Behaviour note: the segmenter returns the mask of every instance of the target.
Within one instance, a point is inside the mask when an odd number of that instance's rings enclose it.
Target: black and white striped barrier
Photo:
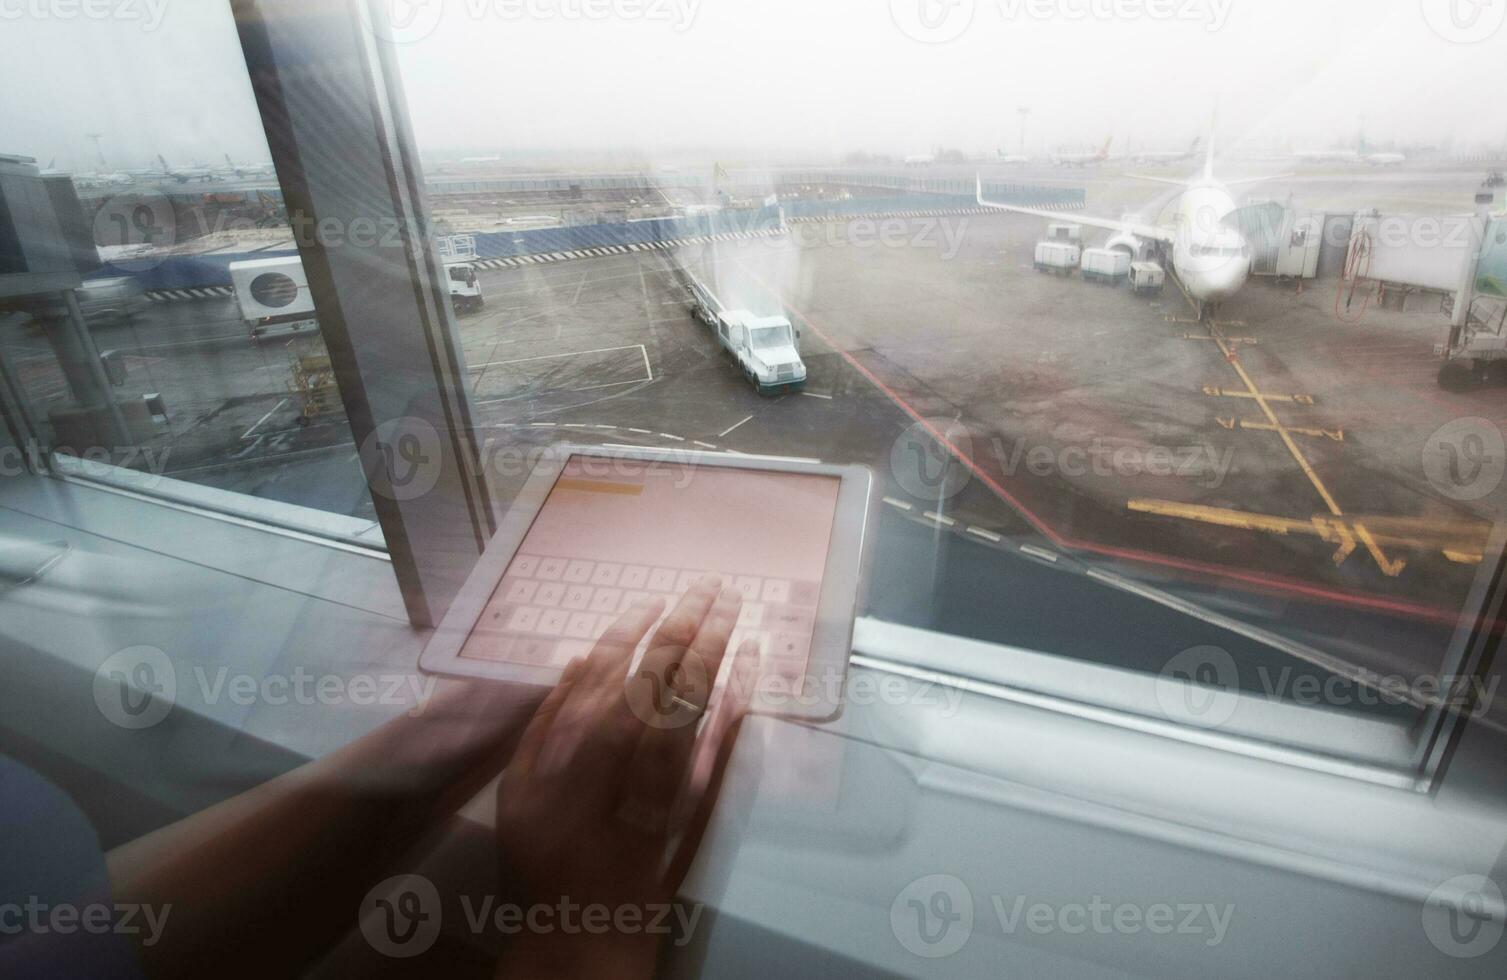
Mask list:
[[[592,258],[652,251],[662,251],[715,242],[725,242],[777,236],[786,233],[782,227],[752,231],[734,232],[656,242],[594,247],[514,257],[476,260],[472,264],[484,270],[519,268]],[[151,302],[168,303],[230,298],[235,294],[231,286],[208,286],[179,289],[153,290],[144,293]]]
[[[874,212],[847,214],[832,214],[796,217],[787,217],[787,223],[822,223],[864,220],[878,220],[895,218],[936,217],[959,215],[984,215],[1001,213],[997,208],[972,208],[938,209]],[[1076,211],[1085,206],[1081,203],[1050,205],[1030,205],[1034,207],[1044,207],[1053,210]]]
[[[209,286],[183,289],[151,290],[144,293],[149,302],[164,303],[230,298],[235,294],[231,286]]]
[[[498,259],[484,259],[472,263],[482,269],[516,268],[583,259],[650,251],[662,251],[702,244],[771,237],[775,237],[785,232],[780,227],[754,231],[734,232],[656,242],[594,247]]]

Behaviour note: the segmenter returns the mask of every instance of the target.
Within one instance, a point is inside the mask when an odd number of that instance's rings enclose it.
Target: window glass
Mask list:
[[[1492,536],[1507,499],[1503,396],[1507,299],[1500,170],[1507,122],[1497,90],[1504,33],[1433,16],[1430,5],[1196,3],[1158,7],[833,2],[405,4],[380,32],[395,47],[418,151],[492,489],[506,506],[540,450],[562,440],[813,458],[873,467],[884,499],[868,615],[1161,676],[1210,682],[1321,711],[1411,719],[1458,696],[1460,618],[1497,558]],[[97,266],[78,284],[0,298],[0,353],[7,410],[53,446],[91,449],[126,467],[361,518],[372,512],[253,102],[226,5],[168,5],[160,18],[30,15],[6,24],[29,54],[0,63],[7,122],[0,151],[36,158],[32,180],[67,171]],[[22,241],[0,221],[0,278],[25,262]],[[800,365],[749,358],[743,324],[754,349],[793,342]]]
[[[1477,576],[1494,561],[1487,539],[1507,497],[1496,355],[1472,353],[1501,320],[1501,299],[1475,298],[1474,328],[1454,335],[1443,309],[1466,276],[1467,252],[1426,231],[1469,209],[1507,129],[1493,92],[1502,43],[1463,44],[1416,6],[1212,4],[1130,16],[979,4],[794,3],[604,6],[599,17],[570,17],[567,5],[449,5],[392,29],[434,210],[479,242],[486,306],[460,321],[481,424],[506,459],[559,439],[697,447],[865,463],[880,475],[885,499],[870,615],[1160,675],[1210,680],[1316,710],[1409,717],[1439,701],[1429,690],[1452,680],[1454,633]],[[686,272],[729,313],[789,317],[807,373],[803,383],[763,390],[696,314],[704,305]],[[1137,276],[1104,246],[1161,266],[1169,277]],[[1388,220],[1389,239],[1356,223],[1371,208]],[[1048,212],[1035,215],[980,208],[976,179],[987,202]],[[1037,248],[1049,237],[1077,240],[1085,251]],[[550,78],[518,99],[510,79]],[[1400,695],[1377,699],[1375,683],[1384,676]],[[505,501],[519,481],[504,472],[497,489]],[[1356,16],[1376,29],[1351,45]],[[787,333],[754,328],[754,347]]]
[[[35,187],[50,187],[57,222],[76,251],[60,259],[72,282],[50,282],[36,265],[9,277],[0,304],[0,354],[12,388],[6,400],[32,425],[35,444],[82,460],[67,471],[105,477],[121,466],[131,487],[169,493],[174,480],[370,521],[373,513],[257,111],[228,3],[35,5],[3,22],[11,57],[0,60],[0,82],[6,117],[0,152],[19,158],[0,165],[7,200],[16,205]],[[41,212],[11,208],[6,226],[26,237],[45,238],[55,221]]]

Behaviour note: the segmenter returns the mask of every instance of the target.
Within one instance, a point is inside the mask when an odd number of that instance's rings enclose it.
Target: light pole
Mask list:
[[[103,134],[97,133],[84,134],[94,143],[96,150],[96,154],[100,165],[101,171],[108,169],[102,150],[102,142]]]
[[[1021,120],[1020,127],[1020,154],[1023,158],[1026,154],[1026,127],[1027,119],[1031,111],[1030,107],[1020,106],[1017,110]]]

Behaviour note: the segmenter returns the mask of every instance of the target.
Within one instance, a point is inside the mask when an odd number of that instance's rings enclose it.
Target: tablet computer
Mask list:
[[[570,660],[587,655],[595,642],[636,600],[659,596],[670,610],[695,580],[711,572],[743,596],[743,606],[730,651],[751,637],[760,645],[760,675],[751,708],[763,713],[814,721],[838,715],[874,522],[873,474],[865,467],[693,451],[557,446],[541,454],[523,489],[422,655],[421,667],[429,672],[553,686]]]

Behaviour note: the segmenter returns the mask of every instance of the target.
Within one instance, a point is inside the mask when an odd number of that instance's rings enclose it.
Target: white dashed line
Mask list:
[[[280,401],[267,413],[245,432],[241,438],[243,441],[249,438],[277,412],[287,403],[288,399],[285,398]]]
[[[653,435],[654,433],[650,430],[638,428],[631,428],[631,427],[626,430],[635,434],[646,435]]]
[[[693,440],[693,444],[700,447],[710,450],[717,450],[717,446],[697,440]]]
[[[888,505],[907,512],[913,511],[913,506],[906,502],[886,497],[883,502]]]
[[[1002,536],[977,527],[969,526],[965,532],[985,540],[997,544],[1003,541]]]
[[[822,394],[811,392],[803,392],[802,394],[806,397],[815,398],[825,400],[833,400],[833,395]]]
[[[684,438],[675,435],[664,433],[659,433],[660,436],[678,442],[686,442]]]
[[[948,528],[956,526],[956,521],[952,519],[933,512],[924,512],[922,516]]]
[[[720,438],[724,438],[731,433],[754,418],[754,416],[750,415],[717,435]]]
[[[1059,556],[1049,551],[1029,545],[1023,545],[1020,549],[1022,553],[1034,557],[1056,564],[1059,560]]]

